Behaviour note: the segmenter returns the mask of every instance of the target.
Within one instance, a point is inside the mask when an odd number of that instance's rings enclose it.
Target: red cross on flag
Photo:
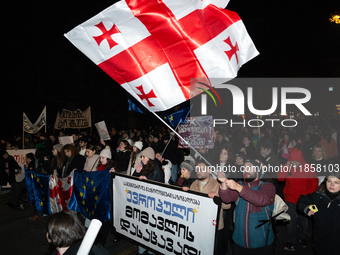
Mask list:
[[[234,12],[223,9],[229,1],[225,0],[125,0],[116,3],[82,24],[76,27],[65,35],[73,44],[140,102],[144,104],[150,111],[163,111],[190,99],[190,78],[222,78],[226,81],[237,76],[238,69],[245,63],[255,57],[258,53],[239,16]]]
[[[51,210],[52,214],[62,211],[68,211],[67,207],[69,203],[72,193],[73,189],[74,171],[72,171],[69,176],[66,177],[62,179],[56,174],[52,175],[50,179],[49,185],[50,191],[50,202]]]

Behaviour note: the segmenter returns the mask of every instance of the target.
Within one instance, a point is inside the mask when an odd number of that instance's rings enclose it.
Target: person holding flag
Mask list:
[[[274,249],[273,245],[274,239],[273,228],[268,226],[268,222],[259,227],[259,220],[269,220],[274,207],[274,202],[276,190],[274,185],[269,182],[262,182],[260,179],[261,169],[260,164],[253,160],[247,160],[244,165],[244,181],[235,182],[234,180],[226,178],[224,173],[222,172],[218,174],[218,180],[222,183],[219,189],[219,193],[223,202],[228,203],[235,201],[236,206],[235,211],[235,225],[234,232],[232,237],[234,242],[234,254],[265,254],[267,255],[274,254]]]

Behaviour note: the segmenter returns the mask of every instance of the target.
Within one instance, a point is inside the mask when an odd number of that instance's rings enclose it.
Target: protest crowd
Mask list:
[[[7,154],[7,150],[35,149],[35,153],[26,154],[25,170],[54,175],[62,179],[77,169],[91,172],[107,170],[136,177],[142,180],[146,179],[180,187],[185,192],[190,190],[207,194],[212,198],[216,196],[221,198],[222,202],[215,247],[215,254],[232,254],[231,247],[235,254],[274,254],[276,241],[278,236],[275,230],[275,218],[271,218],[275,203],[280,197],[288,207],[287,213],[291,219],[286,222],[287,232],[285,250],[294,251],[297,243],[303,247],[312,246],[315,254],[336,254],[340,249],[339,239],[340,235],[340,174],[339,165],[340,123],[330,119],[308,119],[299,121],[299,126],[288,128],[278,126],[274,128],[269,127],[253,128],[238,126],[215,129],[213,149],[200,148],[195,151],[178,147],[179,138],[169,129],[163,126],[151,126],[145,129],[116,130],[113,126],[109,129],[110,140],[101,140],[98,135],[87,130],[67,130],[48,134],[40,132],[33,135],[15,136],[11,139],[1,137],[0,160],[0,188],[9,183],[11,188],[6,205],[15,209],[22,207],[19,196],[26,191],[25,180],[16,183],[15,176],[23,171],[11,155]],[[61,212],[49,215],[47,241],[56,247],[58,254],[76,254],[69,251],[77,247],[84,236],[87,218],[70,212]],[[92,248],[92,254],[108,254],[103,247],[106,243],[111,224],[104,222],[97,238],[98,244]],[[58,137],[73,136],[73,143],[64,145],[58,143]],[[70,236],[59,239],[55,237],[60,229],[68,227]],[[308,224],[313,223],[313,243],[307,242]],[[138,254],[155,254],[146,247],[139,247]],[[42,211],[37,210],[33,221],[45,216]],[[259,227],[259,219],[269,219],[266,223]],[[118,242],[121,236],[117,234],[113,241]]]

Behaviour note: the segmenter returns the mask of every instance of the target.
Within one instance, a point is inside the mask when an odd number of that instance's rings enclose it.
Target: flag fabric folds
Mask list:
[[[24,132],[28,133],[33,134],[37,133],[43,126],[46,126],[46,107],[44,107],[44,108],[36,122],[33,125],[24,112],[23,114],[23,126]]]
[[[68,209],[67,209],[72,193],[73,187],[73,183],[74,171],[72,171],[69,176],[65,177],[66,178],[61,178],[56,174],[52,175],[50,181],[49,185],[50,193],[50,202],[51,210],[52,214],[62,211],[68,211]]]
[[[145,114],[144,113],[137,105],[135,105],[128,97],[128,103],[129,107],[128,109],[129,111],[133,111],[141,113]]]
[[[28,196],[31,203],[32,204],[34,205],[35,203],[33,188],[32,182],[33,178],[33,174],[32,176],[33,171],[28,171],[26,167],[24,167],[25,178],[25,182]]]
[[[190,108],[189,107],[185,107],[187,108],[182,109],[167,116],[167,119],[173,127],[178,127],[176,126],[180,123],[185,123],[186,120],[190,112]]]
[[[87,172],[82,170],[78,170],[74,171],[74,182],[72,195],[68,207],[70,209],[82,213],[86,217],[90,219],[97,219],[103,222],[103,221],[110,220],[110,173],[108,168],[108,170],[92,172]]]
[[[164,111],[189,99],[194,95],[190,93],[190,80],[198,78],[222,78],[226,81],[236,77],[239,68],[248,61],[258,55],[257,51],[240,17],[234,12],[224,9],[229,0],[124,0],[114,4],[89,20],[76,27],[64,36],[97,65],[115,80],[137,100],[142,103],[151,111]]]
[[[102,221],[110,220],[110,175],[109,170],[92,172],[88,172],[81,170],[72,171],[69,176],[60,179],[57,174],[52,175],[44,174],[33,171],[27,171],[25,168],[25,181],[30,201],[35,207],[37,211],[41,211],[45,214],[53,214],[70,209],[81,213],[90,219],[98,219]]]
[[[40,173],[33,171],[25,171],[25,179],[26,185],[31,203],[34,205],[36,210],[48,215],[52,214],[50,206],[49,191],[49,187],[50,175],[48,174]]]

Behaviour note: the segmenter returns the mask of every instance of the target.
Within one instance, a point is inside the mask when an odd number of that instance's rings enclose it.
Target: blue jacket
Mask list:
[[[268,220],[274,208],[275,186],[271,183],[264,183],[259,180],[249,183],[238,182],[243,186],[241,193],[229,189],[225,190],[220,189],[220,195],[223,202],[227,203],[235,201],[236,205],[235,214],[235,227],[233,237],[234,242],[241,247],[250,248],[257,248],[265,246],[266,244],[268,222],[257,229],[255,227],[262,223],[258,220]],[[274,240],[274,236],[272,226],[270,226],[267,245],[272,244]],[[265,211],[267,206],[267,212]]]

